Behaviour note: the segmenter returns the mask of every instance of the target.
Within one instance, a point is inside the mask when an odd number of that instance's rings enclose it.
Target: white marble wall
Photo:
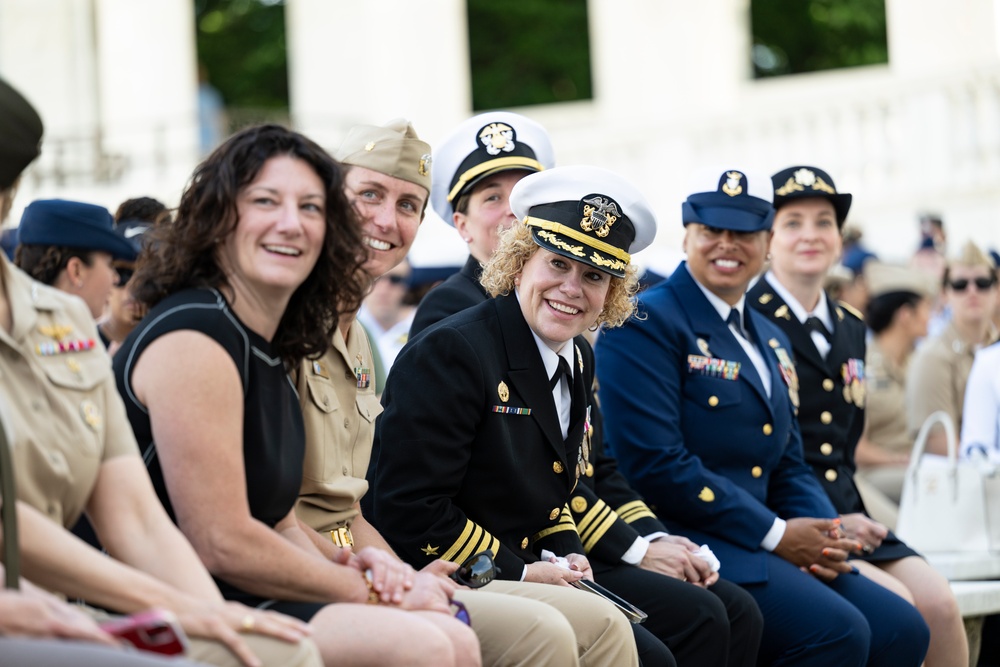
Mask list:
[[[663,229],[647,261],[674,256],[680,243],[679,203],[687,193],[690,172],[712,165],[733,166],[766,173],[797,162],[818,164],[832,173],[840,187],[856,194],[852,220],[864,227],[868,241],[887,257],[904,258],[917,245],[916,213],[923,210],[941,211],[954,241],[971,238],[1000,247],[1000,119],[1000,59],[997,0],[888,0],[890,64],[755,82],[750,78],[748,0],[702,0],[695,3],[657,0],[590,0],[590,33],[595,100],[521,109],[550,128],[560,164],[593,163],[616,169],[636,181],[655,205]],[[129,195],[153,194],[173,203],[196,159],[193,11],[189,0],[0,0],[0,74],[22,89],[41,110],[47,125],[45,152],[18,201],[23,206],[33,196],[77,196],[112,206]],[[471,112],[465,0],[286,0],[292,120],[297,127],[333,149],[351,124],[406,116],[432,145]],[[417,244],[423,264],[443,253],[449,262],[463,254],[453,232],[430,216]],[[56,163],[69,173],[60,181],[54,177]]]

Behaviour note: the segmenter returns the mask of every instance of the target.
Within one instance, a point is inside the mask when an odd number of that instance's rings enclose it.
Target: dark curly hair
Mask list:
[[[33,278],[47,285],[54,285],[59,275],[67,266],[70,260],[75,257],[80,259],[85,265],[91,266],[93,262],[93,254],[91,250],[58,246],[27,244],[20,244],[15,251],[15,264]]]
[[[367,257],[362,241],[361,224],[344,191],[344,168],[313,141],[298,133],[278,125],[261,125],[244,129],[230,137],[196,168],[183,194],[173,223],[154,226],[130,286],[134,298],[150,308],[169,295],[188,288],[227,286],[227,278],[216,257],[217,242],[232,233],[238,224],[237,195],[255,179],[266,162],[273,157],[288,156],[304,161],[314,170],[324,185],[326,200],[326,230],[323,249],[312,272],[294,293],[283,315],[272,343],[275,350],[290,368],[305,358],[321,356],[331,344],[340,313],[356,311],[367,289],[368,281],[360,267]]]

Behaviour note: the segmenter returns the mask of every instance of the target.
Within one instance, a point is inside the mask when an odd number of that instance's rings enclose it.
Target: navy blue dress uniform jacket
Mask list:
[[[795,381],[793,368],[782,367],[779,355],[790,356],[788,338],[761,314],[746,308],[746,326],[770,369],[772,390],[769,398],[755,368],[738,341],[682,264],[669,279],[644,293],[638,309],[645,317],[604,333],[597,347],[597,366],[607,439],[627,478],[650,503],[668,529],[709,545],[723,564],[720,575],[739,584],[767,581],[766,553],[759,545],[778,517],[834,517],[838,514],[804,460],[799,430],[789,390]]]
[[[462,269],[457,273],[451,275],[446,280],[429,291],[421,301],[416,311],[410,328],[409,339],[413,339],[419,333],[449,316],[481,303],[490,297],[479,282],[482,271],[482,266],[477,259],[470,255]]]
[[[560,555],[584,551],[566,505],[577,483],[580,449],[585,430],[587,388],[592,383],[593,365],[585,365],[574,377],[569,435],[564,441],[542,360],[514,294],[493,299],[466,310],[425,331],[402,351],[391,372],[383,397],[384,411],[378,420],[368,478],[370,485],[365,513],[402,558],[418,568],[438,558],[460,561],[486,548],[493,552],[504,578],[520,579],[525,564],[537,561],[541,549],[547,548]]]
[[[864,371],[866,325],[851,309],[835,303],[827,296],[827,302],[834,328],[831,334],[831,347],[825,360],[813,342],[810,332],[791,311],[787,304],[765,279],[761,279],[748,293],[747,303],[765,315],[787,335],[791,343],[800,385],[801,402],[798,415],[803,443],[804,455],[839,514],[867,513],[862,499],[855,485],[855,451],[864,427],[865,376]],[[888,560],[917,554],[891,533],[874,553],[861,558],[876,561]]]

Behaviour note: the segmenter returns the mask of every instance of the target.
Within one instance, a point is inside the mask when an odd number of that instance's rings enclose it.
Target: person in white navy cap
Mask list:
[[[861,575],[845,559],[862,544],[842,536],[837,512],[804,459],[796,415],[799,384],[786,335],[764,315],[746,307],[746,286],[762,270],[773,216],[771,180],[750,178],[740,169],[717,170],[682,205],[687,259],[668,280],[644,292],[640,307],[647,317],[606,332],[598,344],[597,367],[607,438],[626,475],[658,510],[665,525],[709,546],[722,562],[721,576],[743,587],[756,599],[765,620],[759,660],[762,664],[803,665],[920,665],[928,646],[928,628],[912,605]]]
[[[128,241],[115,233],[112,214],[103,207],[87,203],[55,199],[33,201],[24,211],[19,227],[19,245],[15,253],[15,263],[33,278],[68,293],[81,297],[87,304],[95,320],[101,317],[107,305],[112,287],[118,284],[118,275],[112,263],[117,259],[134,261],[137,253]]]
[[[509,195],[514,185],[529,174],[552,168],[555,163],[553,150],[547,131],[535,121],[511,112],[495,111],[478,115],[463,122],[436,150],[432,170],[431,204],[437,214],[457,231],[469,247],[470,256],[461,270],[430,291],[420,303],[410,328],[411,338],[429,326],[450,315],[482,302],[488,297],[478,280],[483,266],[497,248],[499,231],[510,227],[515,219],[509,203]]]
[[[448,318],[414,338],[398,359],[388,380],[369,473],[371,514],[395,550],[415,564],[439,557],[456,560],[484,546],[494,551],[503,577],[562,585],[593,573],[569,505],[588,504],[617,528],[636,534],[578,481],[587,476],[593,435],[588,398],[593,376],[593,355],[581,332],[599,324],[618,326],[632,314],[637,281],[629,256],[650,244],[656,231],[652,209],[633,186],[609,171],[590,167],[565,167],[527,176],[514,187],[510,198],[520,221],[501,235],[501,244],[483,271],[482,282],[495,298]],[[644,627],[637,627],[636,636],[643,665],[676,664],[667,647]],[[711,613],[687,610],[677,610],[698,617],[685,628],[697,645],[704,626],[712,626]],[[567,570],[546,559],[544,549],[568,560]],[[729,630],[722,605],[716,601],[723,625]],[[689,637],[675,629],[682,642]]]
[[[885,526],[871,519],[855,483],[855,454],[865,423],[866,327],[860,313],[844,303],[835,302],[822,287],[830,269],[836,265],[842,251],[841,231],[849,210],[853,195],[839,191],[831,175],[815,166],[799,165],[783,169],[772,176],[776,214],[770,244],[771,270],[748,292],[749,305],[769,317],[789,337],[799,380],[800,406],[798,415],[805,457],[839,514],[847,536],[861,541],[863,554],[852,556],[854,565],[867,576],[914,601],[931,631],[926,665],[968,665],[968,646],[962,618],[947,581]]]

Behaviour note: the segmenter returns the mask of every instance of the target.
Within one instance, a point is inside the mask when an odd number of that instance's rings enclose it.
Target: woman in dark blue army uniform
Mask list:
[[[926,650],[929,632],[916,610],[904,600],[860,575],[845,559],[860,543],[838,536],[838,514],[804,460],[795,411],[799,388],[787,337],[764,316],[746,308],[745,289],[762,268],[773,215],[770,181],[749,181],[741,171],[729,169],[687,200],[683,207],[687,259],[668,280],[645,292],[638,309],[645,317],[605,333],[597,344],[597,368],[607,441],[626,475],[656,510],[667,527],[709,545],[722,562],[721,576],[744,587],[757,601],[765,620],[759,663],[787,665],[920,665]]]
[[[930,628],[931,639],[925,664],[929,667],[968,665],[968,648],[962,618],[946,580],[884,526],[869,517],[853,480],[855,469],[854,453],[863,430],[865,411],[865,324],[849,306],[832,302],[823,289],[823,280],[842,252],[841,230],[851,205],[852,195],[838,192],[833,180],[824,170],[807,166],[794,166],[773,175],[775,217],[770,244],[771,268],[748,294],[748,303],[776,323],[790,339],[799,382],[800,403],[798,417],[801,427],[804,455],[841,517],[846,536],[861,541],[863,553],[855,564],[865,575],[908,598],[912,598]]]

